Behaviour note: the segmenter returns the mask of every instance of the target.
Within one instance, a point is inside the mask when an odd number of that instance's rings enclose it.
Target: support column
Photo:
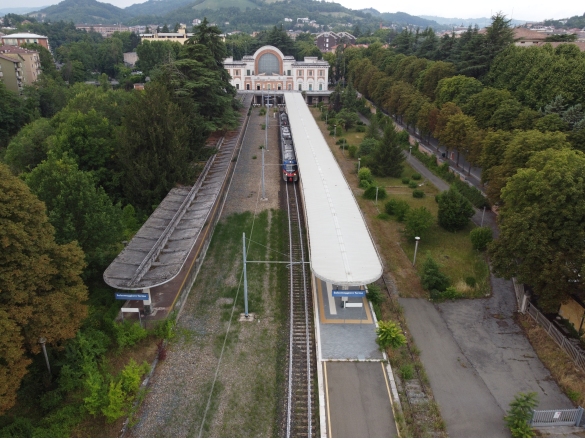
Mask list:
[[[144,311],[145,315],[150,315],[152,312],[151,296],[149,288],[145,288],[142,292],[148,294],[148,299],[143,302],[144,307]]]

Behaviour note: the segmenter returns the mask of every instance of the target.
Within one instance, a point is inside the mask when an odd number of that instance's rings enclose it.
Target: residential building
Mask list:
[[[31,50],[16,46],[8,46],[4,45],[0,47],[0,54],[12,56],[14,59],[16,54],[22,60],[23,66],[24,84],[29,85],[37,81],[38,78],[42,71],[40,61],[40,57],[38,51]]]
[[[328,79],[329,63],[314,57],[305,57],[303,61],[296,61],[293,56],[285,56],[278,48],[271,46],[264,46],[259,49],[251,56],[245,56],[239,61],[230,57],[224,60],[224,66],[231,76],[231,83],[237,90],[258,90],[262,91],[273,90],[327,91],[328,85]]]
[[[521,27],[517,27],[513,29],[514,33],[514,45],[522,47],[527,47],[544,43],[544,41],[547,36],[547,34],[543,32],[539,32],[525,28]]]
[[[87,32],[93,31],[101,34],[104,38],[111,37],[114,32],[133,32],[137,34],[143,33],[147,27],[143,25],[141,26],[133,26],[111,25],[102,25],[98,24],[92,25],[84,25],[75,25],[76,29],[80,30],[84,30]]]
[[[48,37],[40,35],[29,33],[16,33],[5,35],[0,37],[0,44],[4,45],[15,46],[20,46],[26,43],[35,43],[40,45],[50,50],[49,42]]]
[[[18,55],[0,54],[0,68],[2,75],[0,78],[5,85],[7,89],[20,94],[24,85],[24,69],[23,64],[24,60]]]
[[[356,38],[351,34],[347,32],[323,32],[316,35],[315,39],[315,43],[319,49],[323,52],[328,52],[332,51],[334,47],[338,46],[340,44],[351,45],[355,44]]]
[[[183,44],[194,35],[191,33],[186,33],[186,25],[181,25],[177,32],[172,32],[166,33],[158,32],[147,34],[140,34],[141,41],[166,41],[177,42]]]

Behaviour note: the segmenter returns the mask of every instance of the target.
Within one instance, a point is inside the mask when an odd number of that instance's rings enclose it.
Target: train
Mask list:
[[[287,113],[284,111],[279,112],[280,128],[280,143],[282,158],[282,163],[281,167],[283,180],[286,182],[294,182],[298,181],[298,167],[296,158],[294,145],[290,128],[290,125]]]

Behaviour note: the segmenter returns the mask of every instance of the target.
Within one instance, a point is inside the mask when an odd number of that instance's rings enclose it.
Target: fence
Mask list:
[[[533,416],[531,422],[531,426],[536,427],[565,426],[579,426],[581,421],[584,409],[580,407],[576,409],[554,410],[539,410],[533,411]]]
[[[578,348],[553,325],[528,299],[528,295],[525,293],[523,285],[518,283],[515,278],[512,278],[518,306],[518,311],[530,315],[565,352],[581,370],[585,371],[585,354],[582,350]]]

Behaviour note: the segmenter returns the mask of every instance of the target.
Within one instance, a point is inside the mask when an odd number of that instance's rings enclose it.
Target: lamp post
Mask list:
[[[41,344],[44,355],[46,362],[49,374],[51,374],[51,370],[47,353],[45,344],[46,342],[46,338],[42,337],[39,338],[39,343]]]
[[[410,145],[409,148],[409,158],[410,160],[412,149],[412,145]]]
[[[358,167],[357,169],[359,175],[360,166],[361,162],[361,158],[358,157]]]
[[[336,126],[338,125],[334,124],[334,143],[336,139]]]
[[[415,248],[413,260],[413,266],[415,266],[417,252],[418,246],[420,239],[420,237],[416,236],[415,239],[416,243],[415,244]]]
[[[480,227],[483,227],[483,224],[485,212],[486,207],[484,205],[483,209],[481,221],[481,223]]]

